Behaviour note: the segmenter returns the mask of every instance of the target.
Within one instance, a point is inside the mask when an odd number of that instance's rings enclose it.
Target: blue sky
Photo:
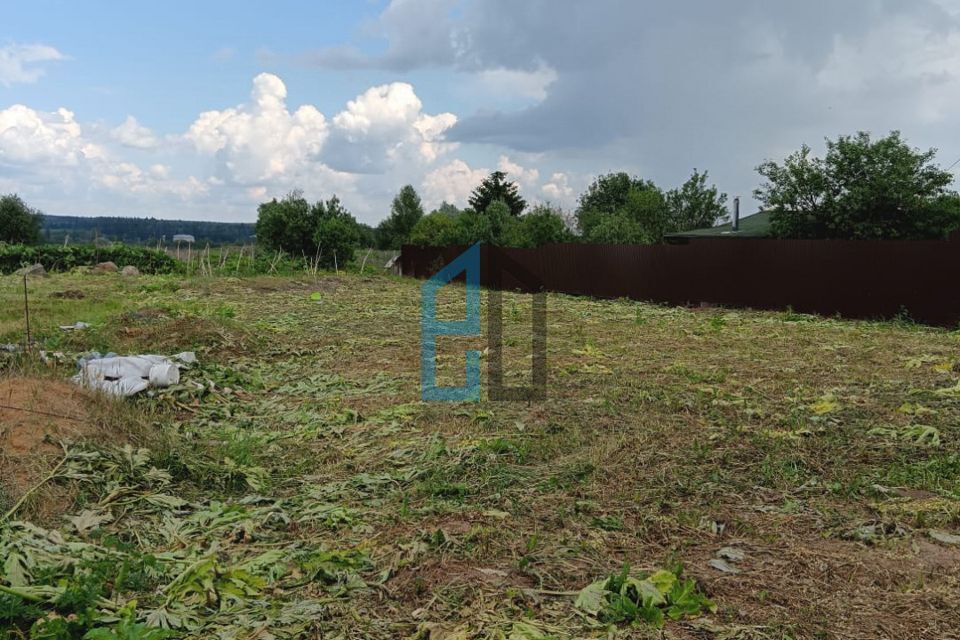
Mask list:
[[[569,0],[430,0],[275,2],[129,3],[7,2],[0,23],[0,192],[15,191],[49,213],[140,215],[253,221],[258,201],[300,187],[313,199],[338,193],[360,220],[374,223],[387,214],[391,197],[403,184],[412,183],[431,207],[446,199],[461,204],[481,176],[494,168],[508,170],[528,199],[572,208],[580,191],[599,173],[624,169],[669,187],[681,183],[694,168],[707,169],[722,191],[747,197],[758,182],[754,167],[767,157],[779,158],[805,142],[819,149],[824,137],[866,129],[879,134],[898,128],[916,147],[939,147],[944,166],[960,156],[960,128],[954,106],[960,96],[960,0],[868,0],[793,2],[680,0],[672,3],[620,0],[586,3]]]
[[[288,87],[290,104],[312,103],[325,113],[337,111],[350,98],[373,86],[398,79],[398,73],[373,69],[344,72],[311,68],[290,59],[305,51],[349,41],[371,55],[384,47],[378,38],[363,36],[366,28],[382,10],[383,2],[329,1],[310,3],[275,0],[268,5],[218,1],[198,2],[133,3],[121,9],[115,2],[22,2],[5,5],[2,38],[7,42],[51,43],[68,59],[44,66],[44,81],[0,88],[2,101],[23,101],[38,109],[55,110],[66,102],[81,120],[122,121],[129,113],[137,114],[138,121],[168,134],[186,128],[201,110],[243,102],[254,75],[266,71],[281,74]],[[405,80],[417,82],[418,94],[429,108],[431,102],[459,110],[467,107],[462,97],[427,71],[401,74]]]

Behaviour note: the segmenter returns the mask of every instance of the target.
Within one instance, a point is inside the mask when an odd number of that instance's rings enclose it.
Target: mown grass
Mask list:
[[[203,385],[130,401],[133,410],[110,419],[136,423],[136,428],[117,425],[118,443],[87,442],[84,450],[106,452],[125,439],[150,449],[148,465],[169,473],[169,481],[154,485],[150,475],[103,459],[93,463],[113,484],[84,479],[83,508],[112,515],[85,539],[116,538],[137,552],[161,558],[156,582],[167,585],[199,558],[215,553],[221,575],[241,566],[259,579],[233,601],[212,603],[129,588],[123,597],[138,597],[141,620],[156,620],[157,610],[198,616],[175,633],[192,637],[255,637],[258,629],[280,637],[607,637],[607,633],[656,637],[653,629],[606,625],[575,607],[573,593],[626,565],[653,570],[679,562],[719,607],[715,613],[666,624],[665,635],[679,638],[948,637],[960,616],[960,549],[931,540],[929,529],[955,533],[960,527],[960,420],[957,333],[900,323],[851,322],[786,313],[668,308],[633,302],[548,296],[548,401],[537,403],[419,403],[419,283],[398,278],[321,274],[316,277],[198,278],[61,275],[30,281],[37,346],[71,356],[88,349],[171,353],[196,348],[201,366],[185,373],[185,380]],[[504,295],[505,379],[515,385],[529,379],[529,297]],[[462,385],[465,349],[486,347],[482,338],[448,338],[439,342],[439,382]],[[0,342],[23,342],[17,280],[0,280]],[[440,318],[463,317],[463,290],[452,286],[440,296]],[[733,574],[709,566],[720,549],[733,546],[745,553]],[[168,508],[146,499],[159,492],[185,502]],[[911,435],[919,424],[936,430],[938,443]],[[56,328],[80,320],[93,324],[89,330],[67,333]],[[51,292],[82,290],[83,300],[62,301]],[[334,553],[334,559],[303,555],[308,549]],[[65,524],[53,523],[66,536],[83,537]],[[266,568],[253,561],[279,549]],[[130,499],[107,499],[121,485]]]

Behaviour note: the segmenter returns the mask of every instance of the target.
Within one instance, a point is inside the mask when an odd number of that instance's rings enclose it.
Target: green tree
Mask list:
[[[272,251],[282,251],[295,255],[314,255],[316,248],[313,238],[317,225],[315,211],[304,197],[301,190],[293,190],[281,200],[274,199],[259,205],[256,232],[258,244]]]
[[[439,213],[447,215],[451,217],[459,216],[462,212],[462,210],[450,203],[443,201],[440,206],[431,213]]]
[[[624,212],[619,212],[602,217],[591,229],[587,238],[588,242],[596,244],[645,244],[649,242],[649,235],[636,220]]]
[[[339,199],[334,194],[326,203],[319,201],[312,207],[311,212],[316,225],[312,238],[316,253],[314,255],[322,267],[329,268],[337,265],[342,266],[353,259],[355,250],[360,238],[360,230],[357,222],[351,214],[343,207]]]
[[[489,227],[488,237],[483,240],[493,244],[503,244],[505,231],[509,223],[513,221],[513,215],[509,205],[505,202],[499,199],[491,202],[486,209],[483,216]]]
[[[336,196],[310,205],[298,189],[279,200],[274,199],[258,206],[257,236],[258,242],[271,251],[281,250],[294,256],[301,256],[312,260],[319,259],[320,266],[331,267],[335,264],[342,265],[351,260],[361,235],[361,227]]]
[[[595,211],[610,213],[614,212],[626,202],[627,195],[632,189],[652,188],[654,183],[637,178],[633,178],[624,172],[614,172],[597,177],[579,198],[578,212]]]
[[[467,209],[454,219],[455,237],[455,244],[464,244],[468,245],[478,242],[489,244],[497,244],[497,234],[494,228],[495,224],[488,215],[477,213],[471,209]],[[492,212],[499,217],[501,212],[496,209]],[[503,226],[496,223],[497,227]]]
[[[499,200],[505,203],[513,216],[519,216],[526,207],[526,202],[519,194],[517,184],[506,180],[506,173],[499,171],[494,171],[473,191],[469,199],[470,206],[477,212],[485,212],[492,202]]]
[[[16,194],[0,195],[0,242],[5,242],[13,244],[37,244],[41,241],[42,214],[37,210],[30,207]]]
[[[357,222],[356,227],[358,234],[358,246],[362,248],[374,248],[378,247],[378,229],[364,223]]]
[[[754,194],[771,213],[771,229],[779,237],[860,239],[872,238],[909,239],[941,237],[960,226],[960,213],[956,193],[948,189],[954,177],[933,163],[935,150],[921,151],[908,146],[897,130],[875,141],[867,132],[826,141],[828,151],[823,159],[812,157],[810,148],[805,145],[781,163],[766,161],[757,170],[766,180]]]
[[[575,213],[576,220],[582,236],[591,243],[595,234],[593,230],[608,217],[623,214],[636,219],[634,221],[641,225],[641,218],[649,220],[657,213],[666,213],[661,203],[663,195],[659,188],[652,182],[633,177],[624,172],[618,172],[599,176],[579,198],[579,205]],[[611,230],[623,226],[622,224],[607,224],[602,235],[607,239]],[[653,208],[647,212],[643,207]],[[653,235],[648,233],[645,237]]]
[[[572,242],[574,236],[568,229],[562,214],[548,205],[537,205],[534,209],[520,217],[512,220],[512,222],[504,232],[503,244],[508,246],[525,247],[538,247],[546,244]]]
[[[581,196],[576,218],[583,237],[587,242],[602,243],[652,243],[661,241],[664,234],[673,230],[670,208],[665,195],[653,182],[631,177],[627,173],[619,172],[598,177]],[[619,238],[615,235],[618,231],[624,234]]]
[[[445,213],[439,211],[435,211],[420,219],[414,226],[410,233],[408,240],[410,244],[421,246],[444,246],[454,244],[460,244],[460,230],[455,218]]]
[[[695,169],[692,175],[679,189],[673,189],[667,192],[666,201],[670,212],[671,224],[671,232],[683,231],[714,226],[727,217],[727,194],[719,192],[715,185],[707,186],[708,172],[701,173]]]
[[[405,185],[392,201],[390,216],[380,223],[377,229],[378,246],[382,249],[399,249],[409,236],[411,231],[424,214],[420,198],[412,185]]]

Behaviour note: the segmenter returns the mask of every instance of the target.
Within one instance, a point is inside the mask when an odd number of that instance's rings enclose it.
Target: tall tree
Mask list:
[[[719,192],[715,185],[707,186],[708,171],[700,172],[695,169],[692,175],[679,189],[673,189],[667,192],[666,199],[671,219],[671,231],[684,231],[715,226],[727,216],[727,194]]]
[[[522,213],[526,206],[526,201],[520,196],[517,184],[506,180],[506,173],[499,171],[494,171],[473,191],[469,199],[469,203],[472,209],[479,213],[484,213],[494,201],[500,200],[509,207],[511,215],[518,216]]]
[[[411,231],[424,214],[420,197],[412,185],[405,185],[392,201],[390,216],[381,222],[377,227],[378,245],[381,249],[399,249],[407,240]]]
[[[448,216],[454,218],[460,215],[463,211],[461,210],[453,204],[443,201],[439,207],[430,213],[440,213]]]
[[[598,177],[580,197],[576,217],[582,235],[588,242],[633,244],[659,242],[665,233],[671,231],[670,212],[663,191],[652,182],[618,172]]]
[[[42,215],[38,210],[29,207],[17,194],[9,194],[0,197],[0,241],[15,244],[35,244],[41,241]]]
[[[922,151],[910,147],[895,130],[887,136],[876,140],[864,132],[827,141],[827,152],[824,158],[812,157],[810,148],[805,145],[781,163],[766,161],[757,170],[766,180],[754,194],[771,213],[771,226],[774,234],[783,237],[860,239],[871,238],[915,239],[941,237],[960,226],[957,194],[948,188],[954,180],[953,175],[934,164],[935,150]]]

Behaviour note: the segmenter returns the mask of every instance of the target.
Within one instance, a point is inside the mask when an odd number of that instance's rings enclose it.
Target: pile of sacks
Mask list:
[[[98,353],[87,354],[78,361],[79,371],[72,379],[76,384],[95,390],[127,398],[150,388],[162,388],[180,383],[180,367],[196,363],[197,359],[193,352],[184,352],[170,357],[151,355],[117,356],[111,353],[102,356]]]

